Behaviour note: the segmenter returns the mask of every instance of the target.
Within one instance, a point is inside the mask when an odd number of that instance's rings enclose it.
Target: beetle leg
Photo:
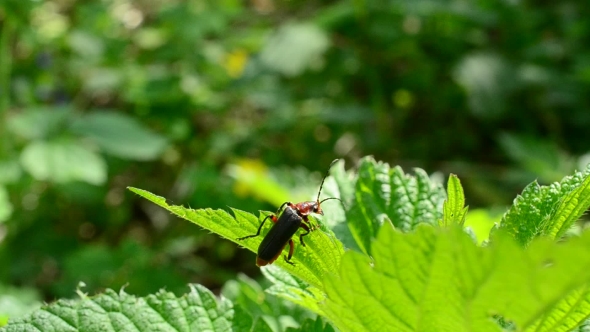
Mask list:
[[[304,229],[306,232],[299,234],[300,242],[303,245],[301,246],[306,246],[303,240],[303,236],[305,236],[309,234],[310,232],[310,228],[307,224],[303,223],[301,223],[300,227]]]
[[[294,251],[294,243],[292,239],[290,239],[289,242],[289,247],[290,245],[289,252],[288,256],[284,256],[286,262],[291,265],[296,265],[290,261],[293,255]]]
[[[266,220],[269,218],[275,222],[276,218],[276,216],[274,215],[270,215],[266,217],[265,217],[258,229],[256,234],[243,237],[236,239],[239,240],[243,240],[249,238],[255,237],[259,235],[260,235],[261,230]]]

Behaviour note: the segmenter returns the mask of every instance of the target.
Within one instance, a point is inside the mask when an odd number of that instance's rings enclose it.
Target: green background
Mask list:
[[[0,7],[0,297],[11,299],[10,311],[0,305],[0,312],[16,316],[38,301],[74,296],[78,282],[84,281],[88,293],[125,286],[130,294],[143,295],[165,288],[178,294],[185,292],[187,283],[196,281],[215,291],[239,272],[257,277],[253,254],[173,216],[127,191],[126,186],[140,187],[192,208],[236,208],[248,211],[273,210],[285,200],[300,201],[313,197],[323,173],[334,158],[343,158],[351,169],[364,154],[404,168],[420,167],[442,179],[450,173],[459,174],[467,196],[474,218],[496,218],[526,184],[536,179],[545,185],[590,163],[590,3],[586,1],[310,1],[180,1],[146,0],[137,1],[5,0]]]

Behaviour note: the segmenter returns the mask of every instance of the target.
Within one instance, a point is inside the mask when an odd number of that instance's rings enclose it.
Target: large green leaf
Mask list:
[[[195,331],[236,331],[232,327],[248,325],[247,316],[235,317],[231,301],[223,298],[218,299],[207,289],[199,285],[190,285],[190,292],[181,297],[177,297],[171,292],[162,291],[144,298],[139,298],[121,291],[117,293],[112,290],[108,290],[103,294],[91,297],[83,296],[78,300],[60,300],[52,304],[44,306],[29,315],[10,321],[8,325],[0,330],[2,332],[24,332],[37,331],[82,332],[139,331],[143,332],[154,331],[164,332]],[[235,319],[239,319],[246,319],[245,325]],[[241,331],[249,331],[249,328]]]
[[[590,206],[590,166],[583,172],[577,172],[573,175],[564,177],[560,182],[556,182],[548,186],[540,186],[536,181],[528,185],[514,201],[512,206],[503,217],[500,229],[504,229],[514,236],[521,245],[526,245],[534,238],[540,236],[550,236],[556,239],[565,233],[572,225]]]
[[[425,225],[417,228],[415,232],[404,234],[385,224],[372,246],[373,260],[357,252],[347,252],[343,257],[339,276],[329,276],[325,283],[328,299],[324,308],[328,318],[345,331],[501,331],[494,319],[494,315],[502,315],[508,321],[514,322],[519,329],[525,330],[539,325],[539,319],[551,316],[558,309],[569,311],[564,305],[564,299],[577,300],[575,290],[584,290],[590,279],[590,232],[563,243],[555,243],[547,239],[534,240],[527,249],[522,249],[509,235],[499,232],[488,247],[478,247],[460,227],[436,228]],[[575,326],[583,321],[585,315],[568,315],[569,323],[563,315],[554,319],[550,329],[541,330],[562,331],[564,326]]]
[[[347,214],[351,231],[363,252],[370,254],[370,241],[375,238],[379,229],[384,222],[390,223],[402,231],[410,231],[420,224],[436,224],[442,217],[442,207],[446,196],[441,184],[431,181],[426,173],[420,169],[415,169],[415,176],[405,174],[400,167],[391,168],[386,163],[376,162],[372,158],[367,157],[362,160],[358,172],[358,179],[356,186],[355,200]]]
[[[240,241],[237,238],[255,234],[263,217],[267,212],[259,218],[249,213],[236,209],[232,209],[234,216],[223,210],[201,209],[191,209],[173,205],[168,205],[163,197],[157,196],[144,190],[129,187],[130,190],[175,214],[246,248],[253,252],[257,252],[258,247],[264,236],[271,227],[269,220],[263,229],[260,236]],[[275,263],[307,283],[321,289],[322,280],[328,275],[337,270],[342,255],[344,251],[341,243],[335,239],[332,233],[326,229],[322,231],[316,231],[307,236],[305,240],[306,247],[301,246],[296,239],[296,248],[293,260],[296,265],[287,264],[281,257]]]
[[[588,283],[574,290],[562,298],[549,310],[540,317],[533,323],[524,330],[527,332],[566,332],[570,331],[590,316],[590,286]]]

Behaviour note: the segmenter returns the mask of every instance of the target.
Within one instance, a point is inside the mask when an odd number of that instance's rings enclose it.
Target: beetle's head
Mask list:
[[[313,209],[312,209],[314,213],[322,215],[324,214],[318,201],[315,205],[314,203]]]

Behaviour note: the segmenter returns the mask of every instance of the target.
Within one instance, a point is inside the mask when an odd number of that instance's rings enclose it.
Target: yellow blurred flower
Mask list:
[[[224,62],[224,66],[229,76],[233,78],[239,78],[243,73],[248,60],[249,54],[245,50],[241,49],[237,49],[229,53],[226,57]]]

